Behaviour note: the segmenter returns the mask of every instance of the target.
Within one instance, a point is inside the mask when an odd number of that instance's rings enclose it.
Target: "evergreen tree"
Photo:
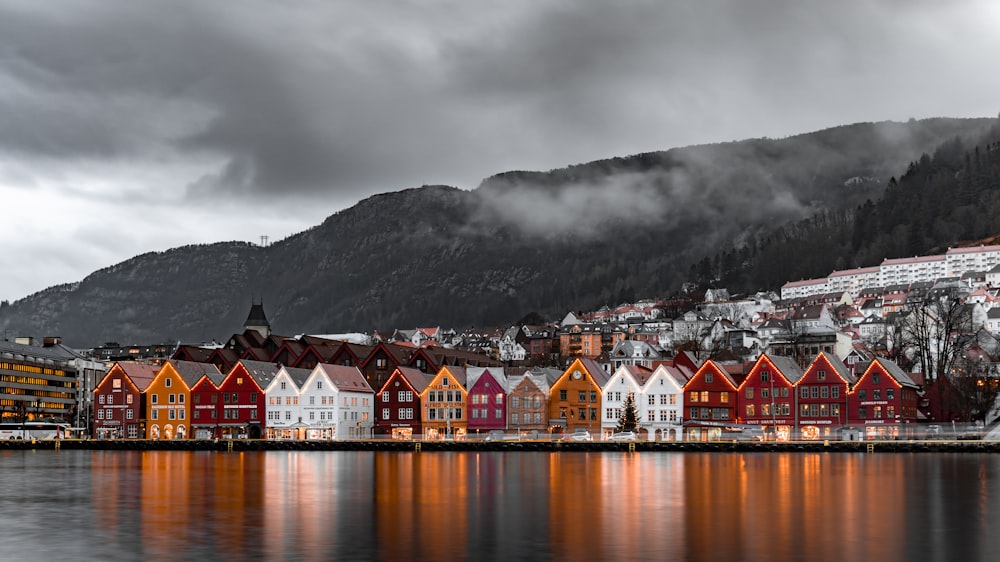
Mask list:
[[[629,432],[633,432],[637,429],[638,423],[638,417],[633,393],[629,392],[623,407],[622,412],[615,430],[616,433]]]

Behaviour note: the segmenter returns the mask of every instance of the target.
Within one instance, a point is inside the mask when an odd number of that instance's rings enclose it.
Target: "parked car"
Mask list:
[[[609,441],[636,441],[637,437],[635,433],[631,431],[625,432],[615,433],[611,435],[606,439]]]
[[[565,435],[561,440],[564,441],[593,441],[591,434],[587,431],[584,430]]]
[[[500,430],[491,430],[487,435],[484,440],[486,442],[503,441],[505,438],[505,433]]]
[[[927,438],[936,438],[940,436],[941,430],[940,426],[935,424],[931,424],[926,427],[925,433]]]

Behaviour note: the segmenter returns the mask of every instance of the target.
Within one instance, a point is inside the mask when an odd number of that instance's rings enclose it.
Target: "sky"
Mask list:
[[[1000,113],[1000,77],[994,59],[1000,51],[1000,2],[989,0],[812,0],[622,0],[371,1],[247,0],[217,3],[200,0],[0,0],[0,299],[13,301],[50,286],[82,280],[87,274],[145,252],[220,241],[274,242],[322,222],[326,217],[374,194],[437,183],[473,190],[484,178],[507,170],[546,170],[594,160],[683,146],[764,137],[779,138],[849,123],[934,117],[992,117]]]

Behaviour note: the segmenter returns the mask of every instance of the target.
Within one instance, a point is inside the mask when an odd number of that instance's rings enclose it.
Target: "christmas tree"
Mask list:
[[[629,391],[615,430],[616,433],[629,432],[634,432],[638,426],[636,405],[633,394]]]

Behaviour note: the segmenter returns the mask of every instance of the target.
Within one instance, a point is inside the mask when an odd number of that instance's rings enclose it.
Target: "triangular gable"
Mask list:
[[[737,390],[739,386],[731,375],[721,366],[714,361],[710,359],[704,362],[701,366],[688,381],[685,385],[686,388],[691,385],[703,383],[704,375],[708,372],[712,372],[713,375],[724,381],[733,391]]]
[[[312,374],[307,382],[307,386],[318,377],[322,376],[327,380],[339,391],[345,391],[365,393],[375,393],[370,386],[363,375],[357,367],[353,367],[327,364],[320,364],[313,370]]]

